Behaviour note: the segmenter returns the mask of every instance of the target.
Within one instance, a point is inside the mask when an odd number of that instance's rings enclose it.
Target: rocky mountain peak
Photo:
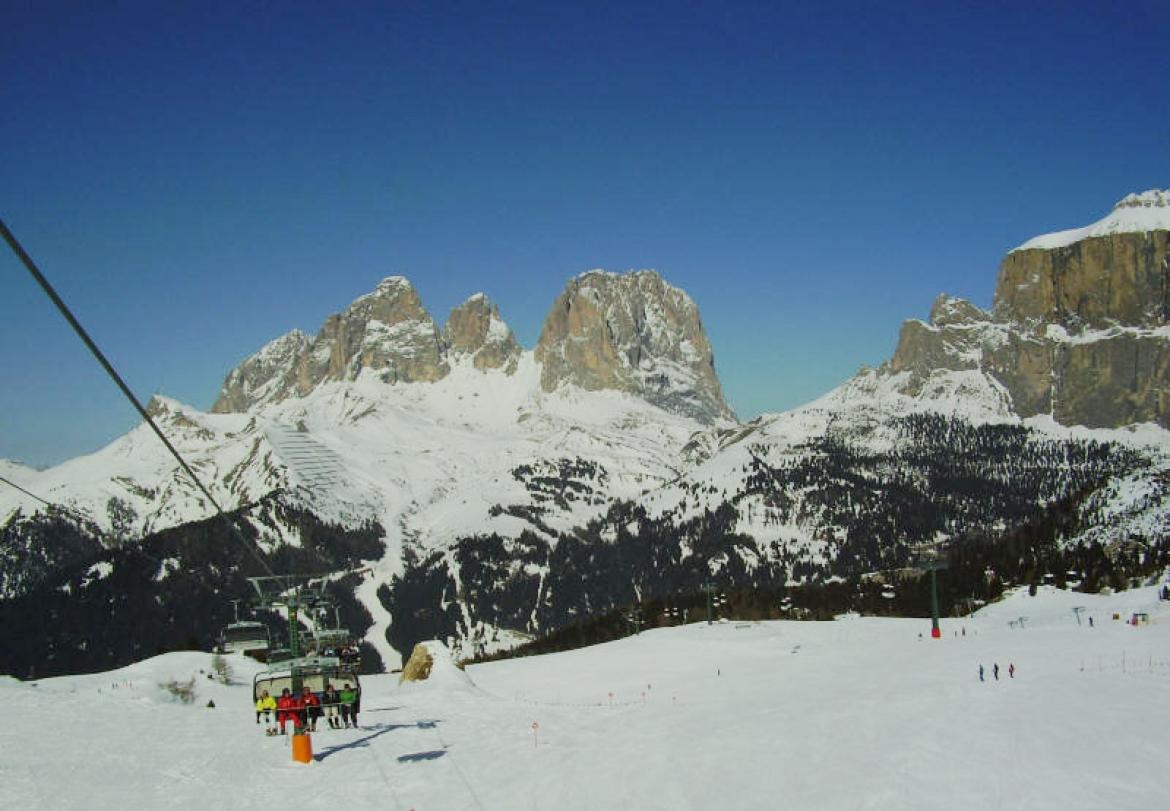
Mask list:
[[[1116,203],[1110,213],[1102,219],[1088,226],[1043,235],[1032,238],[1013,250],[1013,253],[1031,250],[1050,250],[1066,247],[1085,240],[1119,234],[1140,234],[1157,231],[1170,231],[1170,190],[1151,189],[1144,192],[1129,194]]]
[[[1140,193],[1130,193],[1115,205],[1115,209],[1138,208],[1170,209],[1170,189],[1164,190],[1153,189]]]
[[[264,347],[229,373],[212,410],[218,412],[244,411],[256,405],[306,394],[325,381],[354,379],[365,370],[372,370],[388,383],[439,380],[449,372],[440,332],[410,282],[400,275],[384,278],[371,293],[361,296],[340,313],[329,315],[313,340],[294,330]]]
[[[1009,393],[1014,412],[1024,417],[1047,413],[1060,423],[1106,428],[1151,421],[1170,428],[1170,237],[1170,192],[1154,190],[1124,197],[1107,217],[1087,227],[1037,237],[1007,254],[1001,266],[991,314],[959,299],[939,296],[931,310],[931,324],[907,320],[887,372],[910,372],[902,392],[916,396],[932,376],[955,371],[980,371]]]
[[[500,316],[498,306],[482,293],[476,293],[450,312],[443,334],[448,350],[454,357],[470,356],[475,368],[482,370],[503,368],[509,374],[515,371],[522,350],[511,330]]]
[[[701,323],[697,306],[685,292],[666,283],[654,270],[644,270],[618,274],[595,269],[572,278],[547,315],[534,355],[542,365],[542,387],[548,392],[567,382],[588,390],[610,389],[632,393],[662,408],[707,422],[735,418],[723,397],[715,371],[713,353]]]
[[[307,394],[326,381],[351,380],[372,374],[387,383],[435,382],[450,373],[450,362],[469,360],[480,371],[499,369],[512,375],[524,351],[500,315],[498,306],[480,292],[453,309],[441,332],[422,303],[413,285],[401,275],[383,278],[373,291],[356,299],[344,311],[329,316],[313,338],[294,330],[268,344],[228,374],[213,412],[240,412],[265,404]],[[647,270],[618,274],[595,269],[570,280],[547,317],[534,357],[542,364],[541,387],[549,391],[568,383],[589,390],[611,389],[628,392],[666,410],[708,422],[734,419],[715,373],[713,355],[694,302],[685,292],[666,283],[655,271]]]
[[[930,314],[930,323],[937,327],[971,324],[989,321],[989,315],[983,310],[963,299],[945,294],[940,294],[933,303]]]

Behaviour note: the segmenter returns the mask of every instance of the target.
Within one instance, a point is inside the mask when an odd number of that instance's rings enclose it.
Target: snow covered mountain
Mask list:
[[[364,574],[349,584],[365,637],[388,665],[422,638],[449,639],[460,653],[491,650],[644,597],[696,591],[711,576],[728,585],[783,586],[905,565],[916,545],[955,538],[995,538],[1036,524],[1056,542],[1108,545],[1129,537],[1160,543],[1170,535],[1169,352],[1166,192],[1127,197],[1103,224],[1023,246],[1005,259],[992,312],[941,295],[928,322],[907,321],[894,357],[805,407],[739,424],[724,400],[695,302],[650,270],[621,274],[591,271],[571,280],[550,311],[536,348],[523,350],[487,296],[473,295],[439,329],[406,279],[392,276],[325,323],[314,337],[295,331],[270,343],[230,372],[211,414],[161,397],[151,402],[152,415],[224,505],[243,506],[242,519],[274,561],[289,550],[345,549],[324,562],[360,560]],[[70,509],[70,516],[49,515],[42,505],[9,487],[0,491],[0,583],[9,601],[34,600],[47,589],[108,618],[106,566],[117,566],[116,548],[129,540],[209,516],[211,509],[144,425],[100,451],[42,472],[7,464],[3,475],[30,491]],[[165,554],[186,567],[197,541]],[[237,563],[200,561],[208,578]],[[45,554],[60,536],[67,554]],[[167,573],[160,568],[153,588],[166,589]]]

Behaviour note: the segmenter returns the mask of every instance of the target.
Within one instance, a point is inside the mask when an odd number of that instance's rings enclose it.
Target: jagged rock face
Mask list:
[[[512,332],[502,320],[497,306],[482,294],[476,294],[451,312],[444,330],[444,339],[452,356],[471,356],[474,367],[481,370],[502,369],[509,375],[515,371],[522,350]]]
[[[724,399],[714,366],[713,354],[699,318],[698,308],[686,293],[667,284],[653,270],[620,274],[592,271],[571,280],[547,316],[534,356],[542,365],[542,387],[549,392],[567,382],[588,390],[610,389],[632,393],[662,408],[707,422],[735,418]]]
[[[296,388],[298,363],[310,346],[310,339],[298,330],[294,330],[268,344],[229,373],[221,390],[220,396],[211,410],[219,413],[242,412],[255,403],[275,399],[283,399],[287,392]]]
[[[1121,333],[1112,337],[1092,342],[1059,344],[1055,357],[1053,404],[1053,415],[1059,422],[1084,424],[1093,427],[1106,427],[1152,421],[1170,428],[1170,338]]]
[[[897,348],[889,366],[892,372],[913,372],[911,393],[916,394],[919,386],[932,371],[941,369],[957,371],[978,368],[984,341],[983,331],[990,321],[989,314],[962,299],[940,295],[933,304],[929,323],[913,320],[904,323]]]
[[[1165,325],[1170,317],[1170,286],[1167,260],[1170,255],[1170,231],[1116,234],[1083,240],[1067,247],[1019,250],[1009,253],[1002,265],[996,290],[994,311],[997,319],[1025,324],[1056,323],[1071,331],[1106,328],[1115,324],[1149,328]]]
[[[433,320],[423,307],[414,288],[402,276],[382,280],[375,291],[356,300],[342,313],[329,316],[313,341],[295,331],[273,341],[230,373],[212,410],[219,413],[245,410],[259,403],[279,401],[293,395],[305,395],[323,381],[354,379],[365,369],[375,370],[386,383],[432,381],[445,377],[449,371],[441,335]]]
[[[890,372],[910,372],[902,391],[916,396],[935,370],[979,370],[991,376],[1011,394],[1013,411],[1024,417],[1050,413],[1060,423],[1110,428],[1148,421],[1170,428],[1170,227],[1170,193],[1149,192],[1123,199],[1109,217],[1087,228],[1035,238],[1007,255],[1001,267],[991,314],[961,300],[940,295],[932,310],[930,324],[911,320],[904,324],[896,352],[885,368]],[[1123,230],[1147,226],[1152,230]]]
[[[385,382],[432,382],[445,376],[450,371],[444,359],[443,344],[436,324],[424,308],[413,286],[403,277],[392,277],[382,281],[374,292],[358,299],[344,312],[327,318],[307,358],[311,374],[307,388],[301,388],[298,393],[305,394],[322,379],[334,380],[353,379],[363,369],[377,369]]]

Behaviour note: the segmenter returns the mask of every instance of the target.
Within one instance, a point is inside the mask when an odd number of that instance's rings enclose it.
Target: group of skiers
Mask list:
[[[305,686],[300,695],[293,694],[289,688],[284,688],[279,699],[273,698],[266,689],[256,701],[256,724],[264,717],[267,735],[286,735],[286,723],[292,722],[295,734],[300,734],[304,731],[315,732],[319,718],[324,717],[331,729],[356,728],[359,708],[359,693],[346,682],[340,691],[328,683],[320,694],[314,693],[309,686]]]
[[[995,680],[998,681],[999,679],[1000,668],[998,663],[993,663],[992,673]],[[985,673],[983,665],[979,663],[978,670],[978,677],[981,682],[985,681]],[[1010,678],[1014,678],[1015,670],[1014,663],[1009,663],[1008,672]]]

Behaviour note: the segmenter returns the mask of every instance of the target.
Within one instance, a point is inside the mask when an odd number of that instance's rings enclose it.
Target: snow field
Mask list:
[[[228,656],[240,685],[219,686],[197,672],[210,669],[210,654],[169,654],[109,673],[24,683],[0,679],[0,698],[10,710],[0,731],[0,806],[31,808],[261,808],[498,809],[914,809],[918,808],[1077,809],[1160,807],[1170,783],[1164,769],[1170,755],[1170,607],[1147,588],[1105,597],[1043,589],[1035,598],[1019,592],[967,619],[944,619],[942,640],[929,639],[929,620],[845,617],[834,622],[715,623],[654,630],[613,643],[565,653],[472,666],[467,680],[439,667],[435,682],[398,686],[396,675],[365,678],[360,730],[320,731],[313,736],[314,764],[292,763],[287,739],[266,737],[254,722],[248,685],[256,664]],[[197,699],[189,706],[174,701],[157,683],[196,675]],[[1134,628],[1110,617],[1148,611],[1152,623]],[[1078,627],[1072,606],[1086,607]]]

